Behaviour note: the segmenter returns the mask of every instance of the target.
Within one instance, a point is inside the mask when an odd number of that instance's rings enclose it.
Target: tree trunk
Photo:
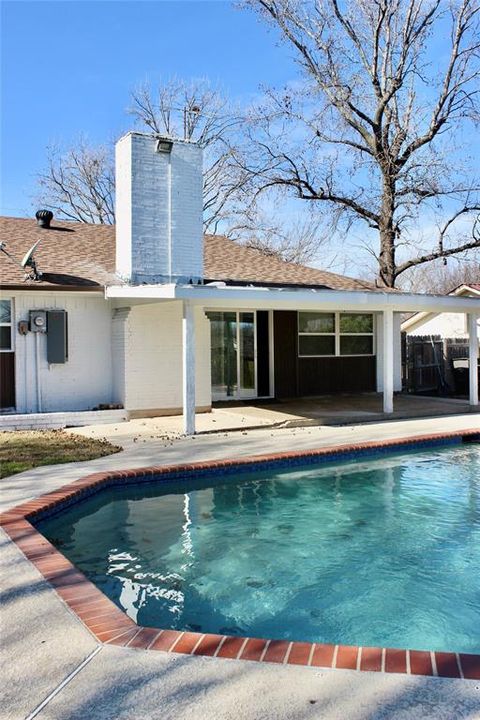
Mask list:
[[[381,228],[380,231],[380,246],[379,269],[379,284],[382,286],[391,288],[395,287],[396,274],[395,255],[395,231]]]
[[[384,175],[382,190],[382,203],[379,226],[380,244],[379,267],[379,285],[391,288],[395,287],[396,273],[395,247],[396,239],[396,234],[394,221],[395,199],[395,181],[390,177]]]

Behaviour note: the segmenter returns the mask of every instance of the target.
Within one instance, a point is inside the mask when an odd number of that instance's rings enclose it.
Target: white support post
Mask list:
[[[392,310],[384,310],[382,315],[383,343],[383,412],[389,414],[393,412],[394,373],[394,318]]]
[[[195,329],[194,306],[189,302],[184,300],[183,305],[182,336],[183,360],[183,413],[184,431],[186,435],[191,435],[195,434]]]
[[[469,352],[469,402],[471,406],[477,406],[479,403],[478,378],[478,354],[479,350],[478,345],[478,334],[477,317],[475,313],[470,313],[468,316]]]

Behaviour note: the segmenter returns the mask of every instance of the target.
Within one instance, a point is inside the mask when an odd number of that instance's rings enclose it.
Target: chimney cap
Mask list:
[[[53,212],[49,210],[45,209],[41,209],[36,212],[35,216],[37,221],[37,225],[41,228],[48,229],[53,218]]]

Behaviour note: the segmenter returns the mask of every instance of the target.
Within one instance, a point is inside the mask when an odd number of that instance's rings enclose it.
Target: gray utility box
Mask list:
[[[67,362],[68,358],[68,313],[64,310],[52,310],[47,312],[47,360],[49,364],[61,364]]]

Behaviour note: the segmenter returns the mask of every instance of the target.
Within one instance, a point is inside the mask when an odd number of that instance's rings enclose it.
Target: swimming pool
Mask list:
[[[278,470],[274,469],[169,482],[150,482],[106,489],[36,524],[40,532],[139,625],[233,635],[361,645],[480,653],[480,448],[476,444],[409,452],[379,458]]]

